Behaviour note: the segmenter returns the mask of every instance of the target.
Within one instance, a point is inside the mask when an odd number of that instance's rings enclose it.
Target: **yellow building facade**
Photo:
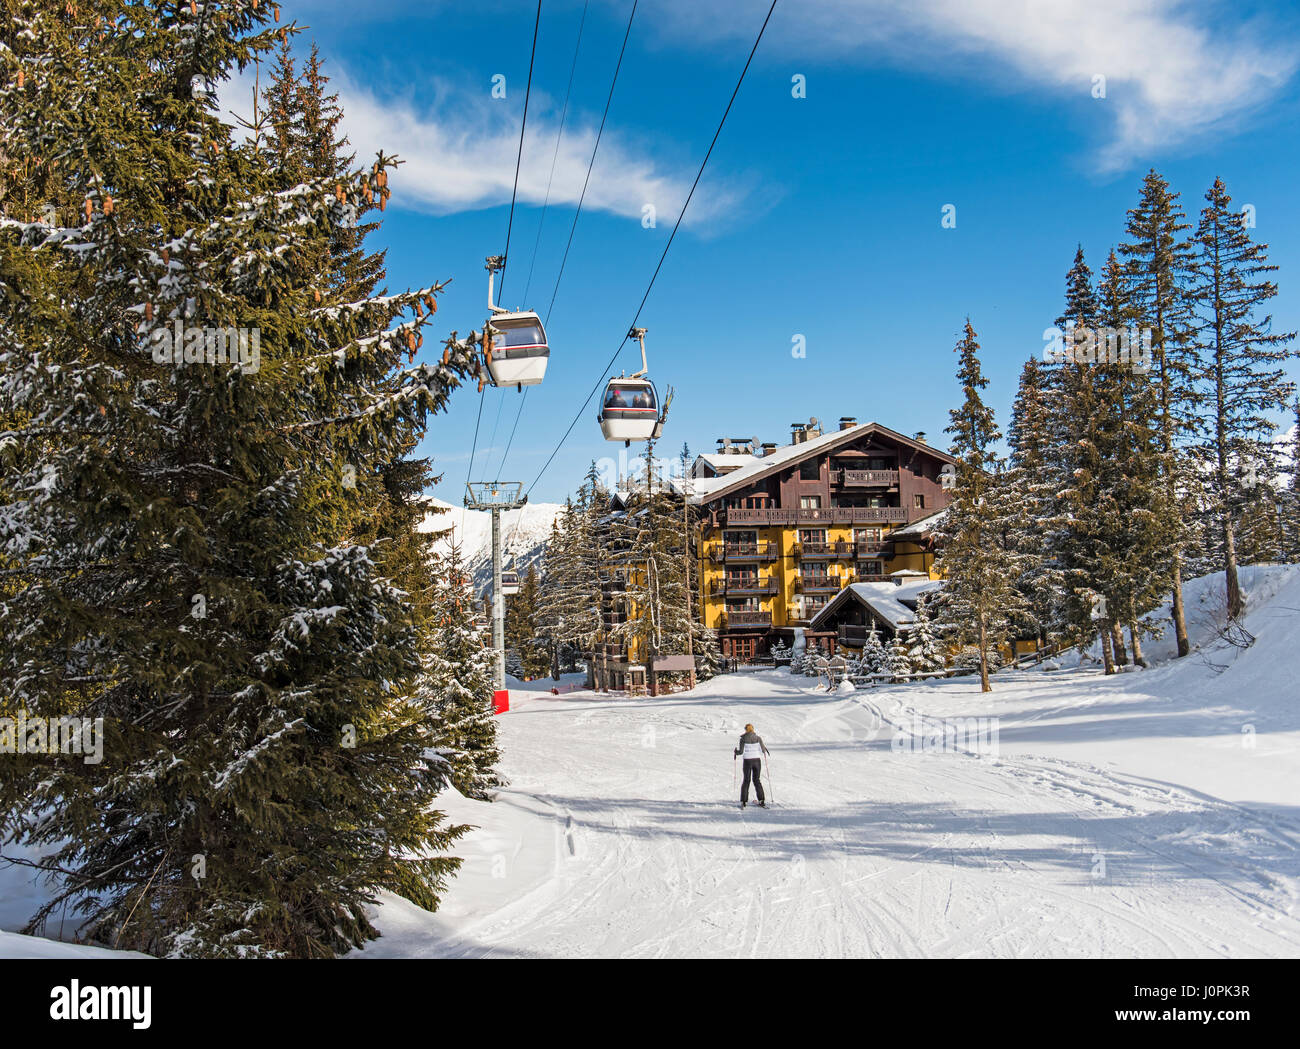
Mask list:
[[[687,485],[699,516],[696,540],[700,607],[705,625],[717,631],[724,655],[741,660],[763,654],[778,641],[792,642],[796,629],[806,630],[814,616],[845,587],[856,582],[885,582],[901,573],[935,578],[933,541],[923,523],[946,505],[955,460],[925,443],[921,434],[910,438],[875,423],[862,424],[845,417],[837,430],[825,434],[814,426],[796,428],[787,446],[720,443],[720,453],[698,457]]]

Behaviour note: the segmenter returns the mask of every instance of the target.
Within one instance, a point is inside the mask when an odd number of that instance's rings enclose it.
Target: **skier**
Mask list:
[[[771,756],[761,737],[757,735],[752,724],[746,724],[744,734],[740,737],[738,746],[733,753],[733,759],[743,755],[743,779],[741,791],[741,808],[747,807],[748,802],[749,786],[752,778],[758,806],[765,807],[765,794],[760,780],[761,766],[761,755]]]

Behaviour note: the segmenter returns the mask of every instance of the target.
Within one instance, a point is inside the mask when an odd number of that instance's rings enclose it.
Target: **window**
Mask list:
[[[859,527],[854,529],[854,537],[856,542],[875,545],[880,543],[882,539],[883,531],[881,527]]]
[[[761,605],[758,597],[750,597],[742,599],[728,599],[726,602],[726,612],[729,617],[734,613],[738,612],[757,611],[761,611]]]
[[[859,561],[856,566],[856,573],[859,580],[870,578],[878,578],[883,576],[883,565],[882,561],[876,560]]]
[[[812,459],[814,460],[806,460],[800,464],[800,480],[811,481],[816,481],[821,479],[820,460]]]
[[[800,496],[800,505],[801,509],[821,509],[821,500],[820,496]]]
[[[913,497],[913,506],[916,508],[924,508],[925,504],[924,498],[925,500],[924,494],[920,493],[915,493]]]
[[[728,588],[751,587],[757,586],[759,579],[757,571],[753,569],[742,569],[728,568],[726,572],[726,583]]]
[[[736,531],[730,529],[724,533],[724,544],[726,548],[741,551],[756,551],[757,547],[758,535],[757,531],[751,530]]]

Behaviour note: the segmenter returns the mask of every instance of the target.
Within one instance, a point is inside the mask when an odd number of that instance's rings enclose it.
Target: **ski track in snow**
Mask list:
[[[1261,734],[1259,755],[1242,758],[1237,719],[1273,725],[1295,691],[1279,658],[1272,706],[1236,712],[1218,701],[1232,681],[1192,662],[1106,679],[1091,670],[996,675],[995,692],[982,698],[971,679],[830,695],[783,671],[740,673],[709,681],[691,694],[656,699],[545,694],[546,682],[512,691],[513,710],[501,720],[509,786],[494,806],[465,802],[452,817],[472,823],[485,809],[525,802],[554,826],[553,858],[488,884],[471,836],[466,870],[448,892],[445,914],[424,915],[416,931],[389,931],[366,955],[606,957],[1139,957],[1300,956],[1300,818],[1291,793],[1284,804],[1221,798],[1200,786],[1268,766],[1273,785],[1294,766],[1300,725],[1294,717]],[[896,751],[890,741],[932,718],[999,714],[1002,746],[997,756]],[[730,762],[734,740],[746,721],[753,721],[773,752],[762,772],[772,808],[740,810]],[[1274,638],[1262,628],[1247,681],[1258,683],[1258,662],[1291,651],[1296,628],[1266,610]],[[1279,607],[1300,608],[1300,571],[1260,584]],[[1185,783],[1163,775],[1171,756],[1184,763]],[[1140,719],[1160,718],[1160,736]]]
[[[1145,672],[1105,678],[1092,669],[999,673],[988,696],[970,679],[831,695],[783,671],[744,672],[713,679],[689,694],[652,699],[548,692],[550,681],[511,688],[512,710],[500,719],[507,786],[490,805],[448,792],[438,803],[452,821],[475,825],[455,850],[465,863],[433,915],[391,894],[382,895],[375,919],[384,936],[350,957],[1296,957],[1300,955],[1300,715],[1291,665],[1300,614],[1300,568],[1258,573],[1250,627],[1259,640],[1219,675],[1195,656]],[[893,740],[945,718],[992,715],[1001,719],[998,756],[896,750]],[[772,808],[738,810],[739,772],[730,755],[745,722],[753,721],[773,752],[762,771]],[[0,952],[45,949],[11,935]],[[11,870],[0,885],[0,899],[23,888]],[[4,925],[18,928],[19,906]]]

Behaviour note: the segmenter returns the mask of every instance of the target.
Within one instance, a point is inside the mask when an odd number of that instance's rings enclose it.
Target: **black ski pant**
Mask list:
[[[765,794],[760,780],[761,766],[761,758],[743,759],[743,779],[741,791],[741,802],[747,804],[750,784],[752,778],[757,800],[765,803]]]

